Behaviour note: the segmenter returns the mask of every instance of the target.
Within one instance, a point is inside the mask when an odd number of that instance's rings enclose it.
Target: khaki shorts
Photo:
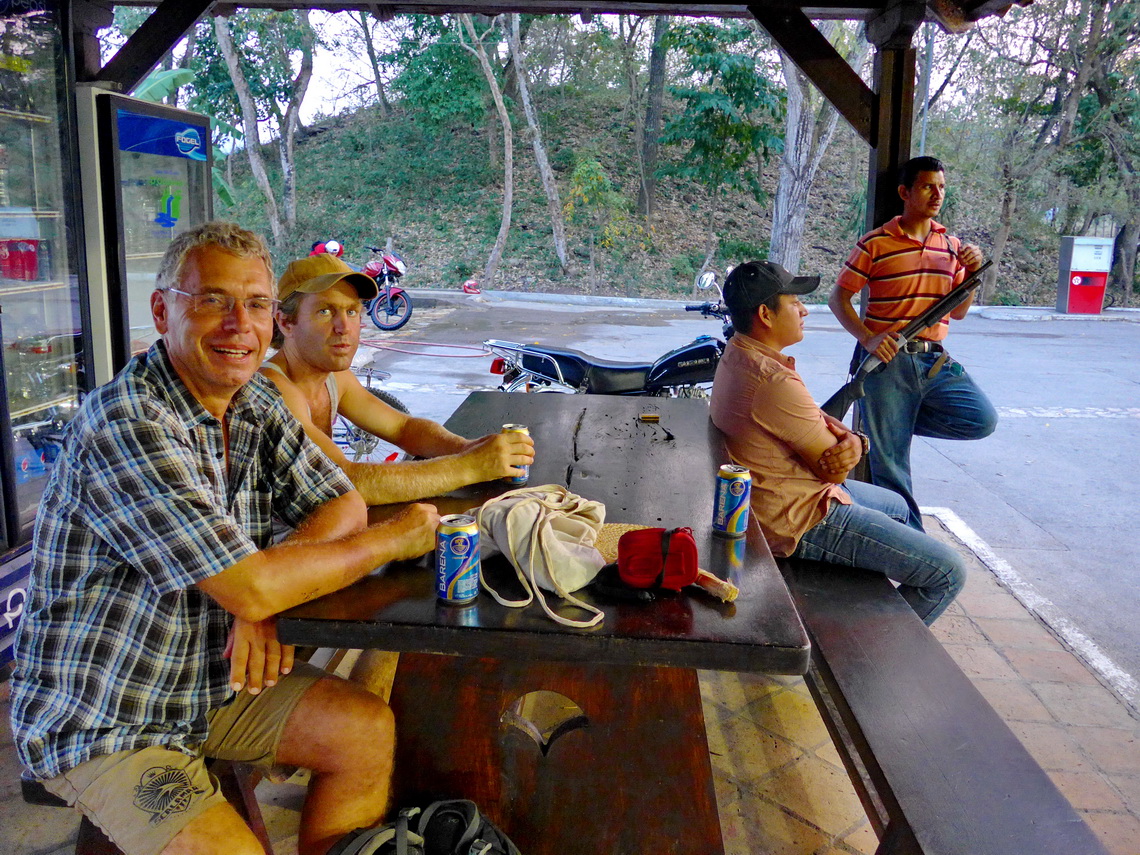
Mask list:
[[[209,714],[208,735],[200,756],[195,757],[160,746],[126,750],[89,760],[44,783],[45,788],[64,799],[101,828],[126,855],[158,855],[179,832],[210,807],[226,802],[216,779],[206,770],[205,757],[272,766],[286,723],[304,693],[328,673],[300,661],[276,685],[254,696],[242,691],[232,703]]]

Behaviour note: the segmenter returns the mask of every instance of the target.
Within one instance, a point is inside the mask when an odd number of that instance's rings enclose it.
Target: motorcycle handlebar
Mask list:
[[[701,304],[689,304],[685,306],[685,311],[698,311],[707,316],[711,316],[723,319],[727,317],[727,310],[721,307],[719,303],[708,302]]]

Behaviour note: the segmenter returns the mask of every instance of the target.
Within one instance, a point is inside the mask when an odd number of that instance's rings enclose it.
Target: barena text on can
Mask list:
[[[746,534],[749,514],[751,485],[751,473],[747,467],[727,464],[719,468],[716,478],[713,519],[713,528],[715,533],[730,537],[741,537]]]
[[[521,474],[507,477],[503,480],[510,484],[520,486],[528,483],[530,466],[528,464],[517,467],[523,470]],[[515,432],[524,434],[529,436],[529,429],[526,425],[516,424],[503,424],[501,433],[510,433]]]
[[[438,599],[444,603],[459,605],[472,603],[479,593],[480,577],[480,550],[478,526],[473,516],[462,514],[443,516],[437,529],[436,548],[436,591]]]

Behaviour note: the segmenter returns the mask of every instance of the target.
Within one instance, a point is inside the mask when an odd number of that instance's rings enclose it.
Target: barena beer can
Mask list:
[[[715,533],[730,537],[743,537],[746,533],[748,520],[751,485],[751,475],[748,468],[736,465],[727,464],[720,467],[717,474],[714,503],[713,528]]]
[[[462,514],[442,516],[437,532],[436,561],[436,592],[439,600],[448,604],[459,605],[472,603],[479,593],[480,575],[480,549],[478,524],[473,516]]]
[[[524,469],[521,475],[510,476],[504,479],[507,483],[518,486],[528,484],[530,465],[524,465],[518,468]],[[505,433],[518,432],[529,436],[529,429],[526,425],[516,424],[503,424],[501,432]]]

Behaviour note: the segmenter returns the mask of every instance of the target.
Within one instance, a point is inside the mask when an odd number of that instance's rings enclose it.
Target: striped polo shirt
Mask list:
[[[840,273],[837,285],[855,294],[865,287],[870,288],[864,324],[874,334],[901,329],[965,279],[966,269],[956,256],[960,249],[960,239],[946,235],[946,228],[934,221],[924,243],[903,233],[898,216],[860,238]],[[918,337],[941,342],[948,333],[949,317],[945,317],[928,329]]]

